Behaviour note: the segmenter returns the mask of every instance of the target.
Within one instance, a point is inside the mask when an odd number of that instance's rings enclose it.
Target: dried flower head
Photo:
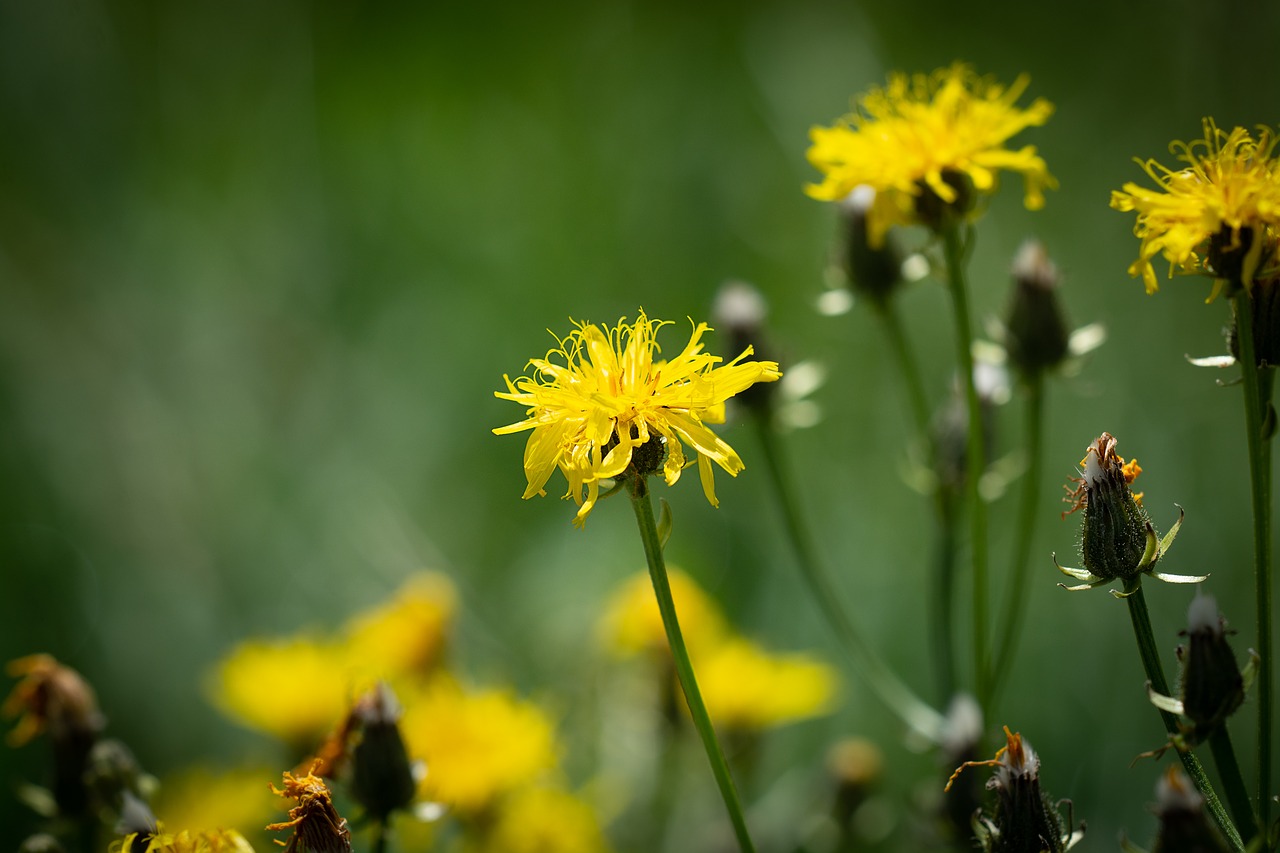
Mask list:
[[[876,190],[875,201],[867,215],[869,245],[882,247],[887,230],[894,225],[917,223],[935,226],[936,208],[945,207],[965,215],[973,209],[973,195],[993,193],[999,170],[1022,173],[1025,183],[1025,203],[1028,209],[1039,209],[1044,203],[1043,190],[1057,185],[1033,145],[1010,151],[1004,143],[1025,128],[1045,124],[1054,109],[1048,101],[1038,98],[1026,109],[1015,106],[1030,80],[1022,75],[1009,88],[978,74],[966,64],[957,63],[928,75],[892,73],[885,88],[874,88],[857,100],[853,111],[832,127],[812,127],[808,161],[823,173],[823,181],[805,188],[809,195],[820,200],[841,201],[862,184]]]
[[[270,789],[279,796],[296,801],[296,805],[290,808],[288,821],[269,824],[266,829],[270,831],[294,830],[285,845],[286,853],[351,853],[350,835],[345,819],[340,816],[333,804],[331,794],[324,780],[310,773],[298,777],[287,771],[283,773],[283,789],[277,789],[273,784]]]
[[[96,736],[104,727],[104,720],[98,709],[95,692],[77,671],[61,664],[49,654],[36,654],[10,661],[7,668],[8,675],[21,678],[0,709],[6,717],[22,715],[17,725],[8,735],[10,746],[21,746],[46,730],[55,739],[81,735]]]
[[[1153,159],[1136,161],[1159,188],[1153,191],[1130,182],[1111,194],[1111,208],[1138,213],[1134,232],[1141,242],[1139,256],[1128,269],[1131,276],[1142,277],[1148,293],[1154,293],[1159,287],[1151,261],[1160,254],[1170,263],[1170,272],[1203,274],[1249,288],[1255,276],[1280,274],[1280,233],[1280,168],[1273,156],[1278,136],[1268,127],[1260,127],[1256,140],[1245,128],[1235,127],[1229,133],[1217,127],[1212,118],[1203,119],[1204,138],[1187,143],[1175,140],[1169,147],[1183,168],[1169,169]]]
[[[695,324],[689,341],[677,357],[661,361],[655,335],[666,322],[650,320],[642,310],[635,322],[608,327],[582,322],[543,357],[530,360],[533,375],[504,379],[508,390],[494,395],[526,406],[526,419],[492,431],[498,435],[533,430],[525,449],[526,499],[545,494],[544,486],[557,466],[568,480],[568,494],[580,507],[574,521],[580,527],[598,500],[601,482],[619,477],[630,468],[641,478],[661,470],[668,485],[676,483],[686,463],[682,442],[694,449],[704,492],[711,505],[718,506],[713,484],[712,461],[734,476],[744,467],[737,453],[705,425],[723,422],[725,401],[756,383],[777,380],[782,375],[775,362],[746,361],[750,348],[723,366],[720,358],[703,352],[702,336],[711,329],[705,323]]]

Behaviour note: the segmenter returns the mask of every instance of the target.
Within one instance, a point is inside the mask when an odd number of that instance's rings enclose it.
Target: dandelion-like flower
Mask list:
[[[1203,121],[1204,138],[1187,143],[1175,140],[1169,150],[1184,167],[1170,170],[1155,160],[1136,161],[1158,186],[1155,190],[1128,183],[1111,195],[1111,208],[1137,212],[1134,232],[1141,242],[1138,258],[1129,267],[1130,275],[1143,278],[1148,294],[1159,288],[1152,260],[1161,254],[1170,264],[1170,273],[1200,273],[1250,286],[1255,276],[1280,273],[1280,234],[1280,168],[1273,156],[1278,137],[1270,128],[1260,127],[1256,140],[1244,127],[1223,132],[1210,117]]]
[[[504,374],[507,390],[494,395],[526,406],[526,419],[492,431],[498,435],[533,430],[525,449],[526,498],[545,494],[544,486],[557,466],[568,480],[568,495],[580,506],[574,524],[581,526],[599,498],[600,482],[619,477],[632,465],[641,477],[662,470],[667,485],[675,484],[687,462],[682,444],[687,444],[696,454],[703,490],[710,504],[718,506],[713,484],[712,461],[734,476],[744,467],[736,452],[706,425],[723,422],[725,401],[756,383],[777,380],[782,375],[775,361],[746,361],[750,348],[728,363],[703,351],[702,336],[711,329],[706,323],[697,323],[685,348],[671,360],[660,360],[655,334],[667,322],[651,321],[642,310],[634,324],[621,320],[613,328],[582,322],[543,357],[528,362],[533,374],[512,380]]]
[[[134,833],[127,836],[117,845],[112,845],[112,853],[253,853],[253,847],[235,830],[217,830],[197,832],[183,830],[175,833],[140,834]]]
[[[960,62],[929,75],[892,73],[885,88],[874,88],[857,100],[854,111],[831,127],[812,127],[808,160],[823,173],[823,180],[806,188],[809,195],[819,200],[841,201],[862,184],[876,190],[875,201],[867,215],[868,239],[873,248],[882,246],[887,229],[895,225],[932,222],[920,209],[927,196],[963,213],[969,209],[968,189],[984,194],[995,191],[997,172],[1007,170],[1023,174],[1027,209],[1043,207],[1045,190],[1057,184],[1033,145],[1012,151],[1004,144],[1023,129],[1044,124],[1053,112],[1052,104],[1039,97],[1026,108],[1015,106],[1030,81],[1024,74],[1007,88]]]

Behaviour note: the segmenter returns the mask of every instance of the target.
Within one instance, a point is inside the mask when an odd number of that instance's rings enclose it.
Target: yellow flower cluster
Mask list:
[[[784,725],[831,711],[837,678],[831,667],[804,654],[772,654],[733,631],[713,600],[684,572],[668,566],[672,592],[703,697],[714,723],[729,729],[748,731]],[[598,627],[606,646],[621,657],[669,654],[663,625],[647,572],[628,578],[614,594]]]
[[[1218,128],[1212,119],[1204,119],[1204,138],[1187,143],[1176,141],[1169,148],[1183,167],[1171,170],[1153,159],[1137,162],[1158,187],[1155,191],[1130,182],[1111,194],[1111,208],[1138,213],[1134,233],[1141,242],[1139,256],[1129,268],[1131,276],[1141,276],[1149,294],[1159,289],[1152,259],[1162,255],[1170,264],[1170,273],[1200,273],[1250,286],[1255,277],[1274,277],[1280,270],[1280,165],[1274,155],[1278,136],[1269,128],[1260,127],[1257,138],[1239,126],[1228,132]]]
[[[956,179],[966,180],[976,193],[987,194],[995,190],[997,173],[1003,169],[1023,174],[1026,207],[1034,210],[1044,206],[1044,190],[1057,184],[1033,145],[1010,151],[1004,143],[1024,129],[1045,124],[1054,109],[1047,100],[1037,99],[1024,109],[1015,105],[1030,81],[1024,75],[1007,88],[974,72],[967,64],[958,63],[929,75],[892,73],[885,88],[874,88],[856,101],[854,111],[831,127],[812,127],[808,160],[824,174],[821,182],[807,186],[808,195],[820,200],[841,201],[859,186],[871,186],[877,193],[867,217],[868,238],[872,247],[880,247],[890,226],[921,223],[919,201],[927,191],[949,206],[958,201]]]
[[[706,426],[724,421],[724,402],[757,382],[775,381],[782,375],[775,362],[746,361],[750,348],[725,365],[719,357],[703,352],[702,338],[711,328],[704,323],[695,324],[689,342],[675,358],[662,361],[655,334],[667,322],[651,321],[642,310],[635,322],[608,327],[582,322],[543,357],[528,362],[534,374],[513,380],[504,375],[507,390],[494,395],[526,406],[526,419],[492,431],[498,435],[533,430],[525,448],[526,499],[545,494],[544,486],[557,466],[568,480],[568,494],[580,507],[574,522],[580,527],[598,500],[601,482],[622,476],[640,450],[654,440],[660,444],[657,462],[644,476],[661,468],[668,485],[675,484],[686,464],[682,441],[694,451],[706,499],[715,507],[712,461],[734,477],[745,466],[734,450]]]
[[[140,842],[140,836],[135,833],[112,845],[112,853],[253,853],[253,849],[239,833],[229,830],[220,830],[204,832],[192,832],[184,830],[176,833],[159,832],[144,842]]]

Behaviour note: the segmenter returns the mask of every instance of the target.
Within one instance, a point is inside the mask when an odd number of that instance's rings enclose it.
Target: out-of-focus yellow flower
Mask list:
[[[503,375],[508,390],[494,395],[526,406],[526,419],[492,431],[498,435],[533,430],[525,449],[526,498],[545,494],[544,486],[557,466],[568,480],[568,494],[580,507],[574,521],[580,527],[598,500],[600,482],[621,476],[633,463],[642,477],[662,470],[668,486],[676,482],[686,463],[682,442],[691,446],[697,459],[704,493],[713,507],[718,505],[713,486],[712,461],[734,476],[745,466],[734,450],[705,425],[724,422],[724,402],[758,382],[774,381],[782,376],[776,362],[743,361],[752,352],[749,348],[726,365],[717,357],[703,352],[702,336],[711,329],[706,323],[696,324],[685,348],[671,360],[655,359],[660,350],[654,335],[665,321],[651,321],[642,310],[633,325],[621,320],[613,328],[582,322],[543,357],[528,362],[534,374],[513,380]]]
[[[245,725],[276,736],[297,747],[309,750],[343,717],[355,696],[373,680],[353,671],[347,650],[341,643],[296,637],[282,640],[244,642],[219,664],[215,679],[214,699],[222,710]]]
[[[623,657],[644,653],[669,654],[665,630],[648,572],[640,572],[627,579],[610,598],[599,624],[599,632],[606,647]],[[718,606],[689,575],[677,568],[668,566],[668,576],[683,635],[689,647],[695,649],[712,647],[727,631],[725,620]]]
[[[480,839],[466,846],[467,853],[606,853],[610,849],[594,811],[589,804],[568,791],[550,787],[530,786],[515,791],[503,800],[492,828]]]
[[[957,63],[928,75],[892,73],[885,88],[874,88],[857,100],[853,111],[832,127],[813,127],[810,132],[812,144],[807,154],[810,163],[824,174],[822,182],[805,187],[811,198],[840,202],[862,184],[876,190],[875,202],[867,213],[868,240],[873,248],[883,246],[885,233],[891,226],[921,222],[919,201],[928,192],[948,206],[963,202],[956,179],[966,179],[976,193],[987,194],[995,190],[997,171],[1008,170],[1024,175],[1026,207],[1034,210],[1044,206],[1043,190],[1057,185],[1033,145],[1015,151],[1004,147],[1009,139],[1027,127],[1043,125],[1054,111],[1050,102],[1038,98],[1025,109],[1014,106],[1030,81],[1024,74],[1007,88],[986,77],[980,77],[967,64]]]
[[[827,665],[809,656],[801,654],[772,655],[744,638],[732,638],[703,654],[693,653],[703,697],[712,720],[719,726],[732,729],[751,730],[783,725],[831,711],[837,678],[834,671]]]
[[[278,813],[276,800],[263,782],[276,774],[270,768],[242,768],[218,772],[202,767],[195,767],[162,781],[154,805],[154,813],[163,825],[193,827],[231,827],[246,835],[256,836],[262,826]]]
[[[253,849],[241,835],[233,830],[216,830],[204,832],[194,832],[183,830],[176,833],[162,832],[152,836],[146,843],[139,843],[139,834],[132,834],[110,848],[114,853],[253,853]]]
[[[1234,279],[1248,287],[1255,276],[1273,275],[1280,271],[1277,248],[1280,219],[1280,168],[1273,156],[1278,138],[1270,128],[1261,127],[1256,141],[1247,130],[1238,126],[1229,132],[1219,129],[1211,118],[1203,120],[1204,138],[1187,143],[1174,141],[1169,150],[1186,166],[1176,170],[1168,169],[1153,159],[1137,162],[1160,189],[1152,190],[1128,182],[1121,190],[1112,192],[1110,206],[1121,211],[1136,211],[1138,215],[1134,231],[1141,242],[1138,259],[1129,266],[1130,275],[1143,278],[1148,294],[1159,288],[1151,260],[1161,254],[1170,262],[1170,277],[1174,272],[1206,274],[1218,279]]]
[[[481,811],[498,796],[528,783],[555,766],[559,758],[552,722],[536,705],[520,700],[507,691],[495,689],[467,692],[451,680],[441,677],[419,696],[406,698],[401,728],[410,756],[425,761],[427,772],[420,789],[420,799],[439,802],[466,812]]]
[[[373,661],[389,675],[429,672],[441,662],[456,603],[456,592],[448,577],[438,573],[421,573],[410,577],[390,601],[357,615],[348,623],[349,651],[357,660]]]

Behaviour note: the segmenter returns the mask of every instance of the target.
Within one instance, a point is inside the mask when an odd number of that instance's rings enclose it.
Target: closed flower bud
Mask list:
[[[268,825],[267,831],[294,830],[284,846],[285,853],[351,853],[350,833],[345,819],[340,816],[333,804],[330,792],[324,781],[311,773],[301,776],[286,771],[283,775],[283,789],[277,789],[273,784],[270,789],[279,796],[294,800],[298,803],[288,811],[289,820]]]
[[[1254,280],[1248,294],[1252,309],[1255,360],[1259,367],[1280,365],[1280,280],[1272,278]],[[1227,329],[1228,352],[1238,361],[1240,357],[1238,342],[1238,318],[1235,314],[1235,303],[1233,302],[1233,316],[1231,324]]]
[[[356,741],[352,751],[352,772],[351,791],[356,800],[376,819],[383,820],[393,811],[407,807],[415,796],[416,782],[399,728],[400,706],[390,688],[384,683],[380,683],[360,699],[352,711]]]
[[[1057,294],[1059,279],[1058,270],[1038,241],[1028,239],[1020,248],[1013,264],[1014,286],[1007,319],[1005,345],[1011,362],[1025,377],[1032,378],[1061,364],[1069,354],[1069,334]]]
[[[1188,612],[1187,644],[1178,649],[1182,668],[1181,688],[1184,714],[1198,726],[1220,724],[1244,702],[1246,683],[1227,639],[1227,630],[1212,596],[1200,594],[1193,599]]]
[[[1007,745],[999,750],[993,760],[966,762],[957,769],[948,783],[948,789],[965,767],[984,766],[994,767],[994,772],[986,787],[996,795],[995,810],[989,814],[981,809],[973,816],[973,830],[981,848],[989,853],[1063,853],[1083,838],[1084,826],[1074,831],[1070,830],[1071,818],[1064,822],[1057,808],[1041,788],[1039,775],[1040,761],[1033,749],[1021,736],[1005,727]]]
[[[1204,799],[1193,787],[1185,775],[1173,764],[1157,783],[1155,813],[1159,822],[1152,853],[1217,853],[1228,849],[1219,834],[1204,815]]]
[[[887,238],[881,246],[873,246],[868,236],[868,214],[875,203],[876,189],[865,184],[855,188],[838,206],[840,220],[840,234],[837,245],[839,267],[848,285],[853,292],[871,300],[873,304],[882,306],[902,282],[900,255]]]
[[[727,338],[726,351],[733,352],[753,351],[757,358],[776,360],[773,349],[766,339],[766,325],[768,305],[762,294],[750,284],[742,281],[728,281],[719,288],[712,307],[712,322],[716,330]],[[753,409],[766,409],[772,398],[777,383],[758,383],[739,393],[734,399]]]

